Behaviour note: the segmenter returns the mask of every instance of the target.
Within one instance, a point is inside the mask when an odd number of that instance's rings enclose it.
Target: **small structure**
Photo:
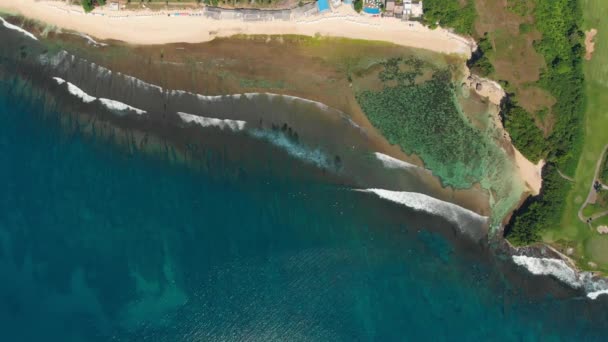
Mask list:
[[[399,4],[401,5],[396,5],[394,9],[394,16],[398,18],[402,18],[403,16],[404,8],[403,4]]]
[[[404,0],[403,2],[404,10],[403,14],[408,18],[414,18],[421,17],[423,14],[423,3],[422,1],[412,0]]]
[[[118,1],[114,1],[109,3],[109,9],[114,11],[118,11],[120,8],[119,3]]]
[[[329,1],[330,0],[318,0],[317,3],[319,13],[321,13],[330,10]]]
[[[385,6],[385,16],[393,16],[393,14],[395,7],[395,1],[393,0],[387,0]]]

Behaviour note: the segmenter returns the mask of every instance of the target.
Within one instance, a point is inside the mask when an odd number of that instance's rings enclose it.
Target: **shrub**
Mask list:
[[[451,27],[458,33],[472,35],[473,33],[474,22],[476,18],[476,13],[473,0],[466,0],[462,2],[457,0],[424,0],[424,14],[423,18],[425,23],[431,27],[436,27],[437,23],[444,27]]]

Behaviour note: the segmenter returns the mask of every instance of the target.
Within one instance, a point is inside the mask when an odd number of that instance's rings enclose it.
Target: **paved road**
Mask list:
[[[590,190],[587,197],[585,201],[581,206],[578,212],[578,217],[583,223],[587,223],[587,218],[585,218],[583,214],[583,210],[588,204],[591,200],[593,198],[596,196],[596,192],[593,186],[596,180],[598,179],[600,171],[601,171],[602,163],[604,155],[608,149],[608,143],[602,151],[596,164],[596,168],[594,176],[591,182]],[[592,219],[596,219],[603,216],[608,215],[608,210],[591,216]]]

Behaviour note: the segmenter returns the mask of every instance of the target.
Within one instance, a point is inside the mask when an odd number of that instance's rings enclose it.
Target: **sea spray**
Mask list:
[[[379,197],[390,201],[404,205],[415,210],[422,211],[431,214],[441,216],[457,226],[461,232],[477,240],[481,239],[486,233],[482,227],[487,224],[488,218],[449,202],[442,201],[427,195],[419,193],[403,191],[394,191],[382,189],[364,189],[359,191],[373,193]]]
[[[2,22],[3,26],[9,29],[17,31],[34,40],[38,40],[36,36],[20,27],[12,24],[6,21],[4,18],[0,17],[0,21]]]
[[[77,86],[58,77],[53,77],[54,80],[60,85],[67,83],[67,86],[69,93],[81,99],[85,103],[89,103],[93,102],[97,100],[108,109],[114,112],[117,112],[121,114],[125,112],[133,112],[139,115],[145,114],[146,111],[132,106],[116,100],[104,98],[97,98],[88,94],[78,87]]]
[[[531,273],[537,275],[544,275],[553,277],[576,289],[581,289],[585,291],[588,298],[594,300],[603,294],[608,294],[608,281],[603,278],[596,278],[591,272],[578,272],[567,264],[564,260],[553,258],[539,258],[522,255],[515,255],[511,257],[516,264],[525,268]]]
[[[405,153],[414,154],[421,158],[426,168],[441,180],[444,187],[451,187],[455,189],[468,189],[479,186],[491,196],[492,227],[498,227],[504,219],[518,202],[524,189],[523,181],[517,176],[515,165],[500,145],[501,133],[492,122],[482,128],[475,125],[472,119],[465,115],[458,100],[457,87],[452,81],[452,72],[448,69],[435,69],[430,79],[420,82],[415,81],[422,73],[424,61],[395,58],[386,62],[378,77],[383,86],[377,90],[364,89],[356,94],[357,101],[370,121],[387,139],[390,143],[400,146]]]
[[[318,148],[310,148],[302,145],[294,141],[282,132],[257,129],[247,131],[254,137],[265,140],[286,151],[290,155],[306,162],[313,164],[318,167],[326,169],[330,167],[331,165],[327,156]]]
[[[129,105],[122,102],[110,99],[104,98],[99,98],[99,101],[107,108],[115,112],[133,112],[139,115],[145,114],[147,112],[146,111]]]
[[[58,77],[53,77],[54,80],[60,85],[67,83],[67,88],[70,93],[75,96],[81,99],[85,103],[89,103],[95,101],[97,98],[88,94],[73,84],[62,79]]]
[[[381,161],[384,167],[391,169],[413,169],[426,170],[423,168],[418,166],[384,154],[377,152],[373,153],[377,159]]]
[[[245,128],[246,122],[241,120],[236,120],[222,119],[212,118],[190,114],[182,112],[177,112],[178,116],[186,123],[193,123],[198,125],[202,127],[217,127],[221,129],[225,129],[226,128],[233,131],[240,131]]]

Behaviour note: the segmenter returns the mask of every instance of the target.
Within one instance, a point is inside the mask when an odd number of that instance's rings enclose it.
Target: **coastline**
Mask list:
[[[210,41],[217,37],[226,37],[238,34],[253,35],[283,35],[290,34],[310,36],[326,36],[389,42],[399,45],[429,50],[447,54],[455,54],[470,57],[474,44],[444,29],[439,28],[432,30],[417,22],[407,22],[394,18],[375,18],[358,15],[353,9],[343,6],[334,12],[313,15],[300,20],[262,21],[247,22],[239,20],[218,20],[197,16],[170,16],[156,12],[142,12],[155,15],[142,15],[141,11],[121,11],[121,17],[112,18],[107,11],[97,9],[85,15],[80,7],[55,1],[44,1],[24,0],[20,1],[0,0],[0,9],[5,10],[61,28],[77,31],[101,39],[119,40],[134,44],[198,43]],[[180,12],[192,12],[200,13],[200,11],[185,10]]]
[[[537,194],[540,190],[540,175],[539,170],[542,169],[542,163],[539,165],[534,165],[526,159],[514,148],[515,160],[521,172],[522,178],[526,183],[532,194]],[[502,239],[507,244],[512,247],[511,252],[512,256],[518,255],[522,253],[522,251],[528,251],[537,250],[538,253],[531,252],[531,255],[545,255],[544,251],[545,247],[550,249],[550,246],[530,247],[524,249],[511,246],[508,241]],[[563,255],[556,253],[555,259],[556,258],[564,259]],[[0,0],[0,5],[1,7],[6,0]],[[92,33],[96,38],[100,37]],[[255,34],[249,32],[245,34]],[[532,182],[528,180],[532,178]],[[580,271],[575,268],[578,272]],[[210,40],[214,38],[213,36]]]
[[[496,125],[501,131],[503,136],[508,143],[507,149],[508,154],[512,156],[520,176],[524,182],[528,193],[534,196],[539,195],[542,187],[542,171],[545,161],[541,160],[536,164],[527,159],[512,143],[511,137],[504,127],[500,116],[501,106],[508,95],[497,82],[479,76],[471,73],[468,67],[465,64],[463,67],[465,71],[461,82],[463,86],[468,87],[469,89],[496,106],[497,110],[493,113],[493,119]]]
[[[480,206],[480,204],[470,198],[465,194],[471,191],[451,189],[453,188],[443,188],[440,183],[435,181],[430,181],[432,187],[443,193],[443,198],[445,199],[458,200],[458,202],[464,201],[466,208],[473,209],[477,211],[481,210],[480,213],[485,215],[489,214],[489,209],[484,206]],[[400,159],[414,162],[420,166],[424,166],[422,162],[418,160],[413,160],[412,156],[407,156],[397,148],[393,148],[396,146],[388,146],[388,142],[383,138],[379,140],[374,139],[375,143],[380,149],[379,151],[387,153],[390,155],[396,156]],[[356,113],[361,114],[359,120],[355,120],[355,121],[374,132],[376,132],[368,121],[363,113]],[[534,183],[534,171],[529,173],[522,173],[522,177],[525,183],[528,184]],[[472,87],[481,97],[488,97],[486,93],[480,92],[478,88]],[[479,192],[480,190],[477,185],[470,189],[474,192]],[[93,38],[97,39],[99,37],[95,36],[92,38],[88,36],[82,36],[90,42]],[[507,154],[511,154],[511,146],[505,146]],[[467,74],[469,73],[468,68],[463,64],[463,71]],[[301,94],[297,93],[292,95],[308,97],[307,94]],[[500,122],[498,126],[500,129],[504,131]],[[531,193],[535,193],[534,188],[529,189]],[[484,90],[490,89],[488,86],[483,86]],[[523,169],[521,165],[517,164],[519,169]],[[214,20],[214,22],[224,22],[222,19],[222,21]],[[490,102],[494,102],[492,98],[490,96]],[[538,179],[536,183],[540,184],[540,179]],[[46,24],[41,22],[38,26]],[[428,30],[431,32],[436,32],[436,30]],[[405,26],[405,23],[399,23],[404,26]],[[499,122],[498,114],[496,118]],[[515,162],[520,162],[520,160],[515,160]],[[46,30],[42,29],[40,30],[43,32]],[[100,43],[94,43],[96,46]],[[458,56],[459,59],[464,56]],[[433,178],[429,176],[424,178]],[[126,21],[121,21],[119,22],[123,23]],[[464,41],[464,37],[460,39]],[[442,55],[447,56],[446,53]],[[3,0],[0,0],[0,4]],[[82,14],[80,18],[83,18]],[[291,91],[287,93],[293,93]],[[57,32],[62,32],[60,31],[54,31]],[[498,89],[501,91],[503,89]],[[319,99],[315,99],[318,100],[323,100]],[[144,47],[148,45],[144,45]]]

